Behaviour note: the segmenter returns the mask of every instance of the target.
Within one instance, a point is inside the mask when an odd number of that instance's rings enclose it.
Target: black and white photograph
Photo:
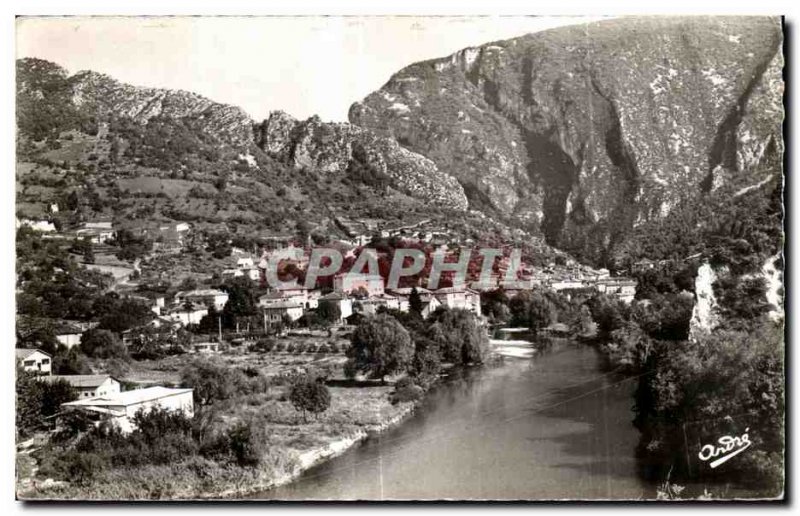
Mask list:
[[[786,248],[788,46],[791,26],[779,11],[772,15],[196,15],[62,15],[17,15],[14,20],[13,130],[14,185],[9,184],[9,232],[8,332],[15,342],[13,416],[5,446],[14,445],[14,497],[22,505],[69,501],[512,502],[786,502],[788,474]]]

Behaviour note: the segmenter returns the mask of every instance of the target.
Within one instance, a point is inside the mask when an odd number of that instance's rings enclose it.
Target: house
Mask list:
[[[625,303],[630,303],[634,300],[636,292],[637,281],[629,278],[619,277],[613,277],[597,281],[596,286],[597,291],[609,295],[613,295]]]
[[[442,303],[438,300],[436,296],[430,296],[429,300],[422,302],[422,309],[420,314],[423,318],[427,318],[440,307],[442,306]]]
[[[133,418],[138,411],[148,412],[158,407],[167,410],[180,412],[189,417],[194,416],[193,389],[178,389],[156,386],[147,388],[132,390],[109,395],[67,402],[60,406],[65,410],[76,410],[95,415],[100,420],[107,420],[120,428],[124,432],[131,432],[134,428]]]
[[[218,342],[202,342],[198,343],[193,343],[192,347],[195,353],[216,353],[220,352],[220,347]]]
[[[62,330],[56,334],[56,338],[59,343],[70,349],[76,346],[80,345],[81,339],[83,332],[78,330],[70,331],[66,330]]]
[[[340,312],[340,322],[352,315],[353,311],[353,302],[345,293],[333,292],[319,298],[319,302],[320,304],[324,302],[337,304]]]
[[[97,221],[95,222],[86,222],[81,229],[76,230],[76,235],[80,238],[88,238],[92,243],[99,244],[103,243],[114,238],[114,230],[110,221]]]
[[[288,300],[286,301],[281,301],[265,305],[262,307],[265,323],[272,324],[282,323],[284,315],[293,321],[300,319],[303,315],[305,311],[303,304]]]
[[[15,349],[16,359],[21,365],[24,370],[44,375],[52,375],[52,356],[38,349]]]
[[[223,309],[229,298],[229,294],[221,290],[213,289],[197,289],[186,292],[178,292],[175,296],[175,303],[181,303],[190,302],[202,305],[206,307],[212,305],[219,311]]]
[[[408,312],[410,309],[410,298],[413,288],[404,287],[406,288],[399,288],[388,291],[392,296],[397,298],[397,309],[403,312]],[[422,287],[416,287],[418,293],[419,293],[421,301],[424,303],[429,302],[434,293]]]
[[[208,306],[195,303],[192,303],[191,306],[181,305],[171,310],[168,316],[172,321],[179,322],[185,326],[192,324],[199,324],[203,317],[208,316]]]
[[[302,305],[304,308],[311,309],[318,307],[318,296],[314,294],[310,290],[303,287],[291,287],[293,288],[275,289],[260,297],[258,304],[261,306],[268,306],[277,303],[290,303]]]
[[[461,287],[451,287],[441,288],[433,292],[434,295],[443,306],[452,309],[462,309],[470,311],[479,316],[481,315],[480,296],[479,292],[463,286]]]
[[[555,279],[549,282],[549,286],[552,290],[559,291],[569,289],[577,289],[583,287],[584,285],[582,280],[573,278],[562,278],[558,279]]]
[[[59,381],[64,381],[71,385],[80,399],[114,395],[120,393],[120,382],[111,376],[107,375],[53,375],[51,376],[43,377],[43,380],[51,383]]]
[[[387,294],[383,294],[378,296],[370,297],[366,299],[353,301],[353,311],[359,313],[366,315],[375,315],[380,308],[399,310],[400,303],[400,299],[395,296]]]
[[[361,292],[365,292],[368,297],[381,296],[384,292],[384,279],[379,275],[374,275],[354,273],[337,274],[334,278],[333,287],[335,292],[350,294]]]
[[[242,257],[237,260],[237,268],[241,270],[254,268],[255,266],[253,258],[249,257]]]

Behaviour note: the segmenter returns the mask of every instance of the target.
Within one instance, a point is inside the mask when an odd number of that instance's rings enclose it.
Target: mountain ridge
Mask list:
[[[779,19],[763,17],[633,17],[557,28],[461,50],[447,57],[415,63],[397,72],[383,87],[350,107],[349,121],[395,138],[403,145],[432,159],[441,169],[457,177],[471,197],[470,202],[489,203],[507,215],[541,228],[549,242],[593,258],[606,256],[636,223],[664,216],[690,191],[700,195],[742,168],[757,169],[766,149],[776,155],[781,153],[782,93],[781,27]]]

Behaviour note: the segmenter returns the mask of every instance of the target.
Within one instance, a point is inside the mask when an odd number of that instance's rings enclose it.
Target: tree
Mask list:
[[[784,358],[784,329],[782,324],[763,322],[742,331],[721,330],[698,337],[697,341],[664,341],[650,354],[646,368],[651,374],[641,376],[635,399],[635,424],[641,433],[639,452],[650,470],[664,478],[669,470],[673,479],[710,479],[739,480],[751,486],[767,486],[771,497],[780,494],[783,488],[785,391]],[[687,442],[713,442],[709,436],[740,436],[749,431],[751,449],[723,468],[713,469],[698,460],[697,453],[686,453]]]
[[[61,346],[53,357],[53,370],[55,374],[64,375],[91,374],[91,370],[86,356],[79,349],[74,347],[67,350]]]
[[[95,264],[95,258],[92,246],[90,241],[89,245],[85,247],[83,253],[83,257],[84,263],[89,264]]]
[[[87,331],[81,336],[80,350],[88,356],[98,358],[119,358],[127,356],[127,352],[125,347],[117,338],[115,334],[108,330],[95,328]]]
[[[384,380],[385,376],[404,371],[411,363],[414,351],[409,332],[394,318],[384,313],[368,318],[356,328],[351,339],[351,347],[347,352],[348,360],[346,371],[350,377],[354,377],[359,372]]]
[[[237,279],[224,287],[224,288],[230,296],[222,311],[222,318],[223,326],[227,328],[233,328],[237,327],[237,323],[240,318],[253,316],[257,314],[256,301],[252,286],[249,282]]]
[[[473,313],[468,310],[439,308],[430,316],[427,337],[437,344],[442,361],[465,365],[472,363],[481,363],[487,355],[489,345],[488,336],[485,330],[479,326],[477,319]]]
[[[46,382],[36,377],[36,375],[18,368],[16,383],[17,408],[16,413],[16,429],[23,436],[27,436],[38,429],[42,428],[45,419],[57,413],[60,409],[61,404],[74,400],[78,397],[71,386],[65,381]]]
[[[534,292],[530,299],[528,307],[528,327],[535,333],[550,325],[553,319],[552,315],[554,308],[550,302],[540,292]]]
[[[201,405],[209,405],[215,401],[227,399],[234,394],[236,385],[228,369],[217,365],[207,360],[198,360],[183,369],[181,373],[181,384],[186,387],[193,388],[195,400]]]
[[[409,307],[411,311],[417,314],[422,314],[423,306],[422,300],[419,292],[416,287],[413,287],[410,294],[409,299]]]
[[[329,408],[331,401],[330,391],[324,383],[323,379],[306,376],[296,382],[290,387],[289,398],[296,410],[301,411],[306,421],[306,413],[309,412],[317,416]]]
[[[434,380],[441,370],[441,363],[440,354],[437,343],[430,339],[423,337],[415,338],[415,351],[410,372],[417,380],[421,385],[430,384]]]
[[[132,328],[141,326],[152,320],[155,316],[147,304],[137,299],[127,298],[120,298],[116,293],[110,293],[97,298],[93,304],[93,308],[97,313],[99,317],[99,323],[98,328],[109,330],[114,332],[121,333]]]
[[[341,311],[338,303],[332,300],[321,300],[318,305],[316,312],[317,315],[322,322],[330,325],[339,321],[341,317]]]

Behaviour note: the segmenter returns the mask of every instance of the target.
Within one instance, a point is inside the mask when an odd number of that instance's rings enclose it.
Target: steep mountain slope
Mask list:
[[[342,236],[335,220],[339,217],[378,219],[391,228],[431,218],[437,228],[459,220],[466,234],[467,202],[462,186],[451,176],[438,170],[431,160],[398,145],[396,141],[350,124],[323,123],[316,117],[300,122],[279,111],[260,124],[253,121],[239,108],[217,103],[190,92],[130,86],[103,74],[88,71],[70,75],[58,65],[39,59],[25,59],[17,61],[18,192],[17,213],[23,217],[43,217],[45,207],[57,202],[62,210],[56,218],[69,225],[91,218],[112,217],[120,221],[186,220],[215,231],[241,229],[246,234],[305,234],[314,230],[321,238]]]
[[[474,208],[489,205],[527,225],[540,227],[550,242],[594,260],[604,261],[637,223],[665,217],[683,198],[700,196],[728,180],[752,184],[764,179],[763,163],[781,161],[782,86],[781,20],[763,17],[627,18],[555,29],[460,51],[448,57],[414,64],[395,74],[383,88],[350,107],[350,122],[397,139],[404,146],[433,160],[441,170],[459,178]]]

